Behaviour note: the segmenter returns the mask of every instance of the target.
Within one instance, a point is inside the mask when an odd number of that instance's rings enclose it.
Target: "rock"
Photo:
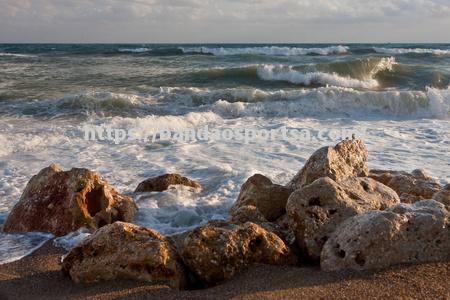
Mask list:
[[[243,211],[239,208],[246,206],[252,206],[258,209],[262,216],[269,221],[273,221],[284,214],[286,212],[285,208],[287,200],[292,191],[291,189],[277,184],[273,184],[269,178],[259,174],[256,174],[251,177],[242,185],[240,193],[230,212],[232,217],[237,214],[242,215]],[[253,221],[250,218],[249,221]]]
[[[185,288],[186,278],[185,271],[173,241],[147,228],[124,222],[117,222],[103,227],[87,238],[79,245],[72,249],[64,259],[62,263],[62,269],[73,281],[78,282],[88,283],[118,279],[128,279],[161,283],[166,284],[171,287],[181,289]]]
[[[439,192],[437,192],[434,196],[433,194],[433,199],[445,205],[450,206],[450,184],[448,184]]]
[[[258,209],[254,206],[247,205],[245,206],[238,207],[232,211],[230,220],[232,223],[239,224],[243,224],[247,222],[252,222],[258,224],[268,222],[267,220]]]
[[[425,199],[431,199],[433,195],[440,191],[441,187],[437,181],[427,175],[423,170],[418,169],[410,173],[402,171],[376,170],[371,170],[369,176],[374,179],[390,187],[397,192],[402,202],[407,203],[413,203]]]
[[[374,180],[369,178],[349,178],[339,184],[326,176],[315,181],[311,184],[295,191],[288,199],[287,208],[288,216],[290,217],[298,245],[305,256],[314,261],[319,260],[323,245],[341,222],[352,216],[366,212],[370,210],[382,210],[399,202],[398,196],[393,190]]]
[[[450,236],[449,232],[450,220],[450,213],[442,204],[433,200],[425,200],[411,204],[398,204],[385,211],[373,211],[350,218],[340,225],[324,245],[321,257],[321,268],[326,271],[333,271],[345,269],[378,269],[398,264],[411,263],[446,261],[450,259]]]
[[[166,190],[172,185],[182,185],[195,188],[201,188],[200,183],[189,179],[178,174],[167,174],[156,177],[150,178],[140,183],[139,184],[134,193],[151,192],[161,192]]]
[[[242,225],[236,225],[225,222],[216,221],[211,222],[204,226],[196,228],[185,237],[183,244],[182,256],[186,265],[205,286],[211,286],[228,279],[251,265],[256,263],[277,265],[295,264],[296,258],[282,240],[275,234],[267,231],[258,225],[249,222]]]
[[[362,141],[358,139],[354,139],[350,140],[343,140],[334,147],[323,147],[316,151],[307,161],[304,166],[291,181],[288,185],[294,189],[297,189],[307,185],[322,177],[328,177],[338,182],[349,177],[365,177],[369,174],[367,165],[368,151]]]
[[[230,222],[237,225],[241,225],[250,222],[254,223],[262,227],[266,230],[277,235],[279,237],[287,244],[285,245],[291,246],[295,241],[295,237],[292,230],[290,226],[287,225],[286,214],[282,216],[274,222],[269,222],[260,212],[256,207],[252,206],[243,206],[238,208],[231,217]]]
[[[52,165],[42,170],[29,181],[19,201],[14,207],[7,219],[4,226],[4,232],[20,232],[39,231],[50,232],[58,236],[65,235],[82,227],[93,229],[118,221],[131,222],[137,210],[137,206],[131,198],[120,194],[95,172],[85,169],[74,168],[69,171],[61,171],[57,165]]]

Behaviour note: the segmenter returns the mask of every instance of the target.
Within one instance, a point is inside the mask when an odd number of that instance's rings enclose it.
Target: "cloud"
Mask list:
[[[60,40],[61,36],[101,41],[106,37],[111,38],[115,37],[107,29],[115,31],[117,41],[132,39],[140,40],[155,39],[176,41],[180,38],[195,41],[203,36],[208,40],[213,35],[219,42],[221,37],[228,38],[232,36],[232,30],[236,30],[235,35],[237,39],[246,38],[251,35],[256,36],[263,36],[266,31],[271,34],[278,29],[284,31],[274,38],[296,39],[297,33],[315,30],[326,38],[320,28],[332,25],[338,35],[351,36],[362,28],[370,29],[366,34],[378,33],[368,27],[379,25],[381,28],[392,28],[400,35],[409,33],[399,28],[413,25],[417,26],[419,33],[425,34],[424,29],[433,37],[449,40],[449,36],[442,30],[433,30],[438,24],[449,25],[450,3],[446,0],[342,0],[338,1],[324,0],[155,0],[0,0],[0,41],[9,40],[12,34],[21,35],[26,39],[44,30],[40,35],[45,39]],[[359,29],[350,27],[358,23]],[[79,32],[87,28],[91,28],[86,32]],[[387,36],[393,34],[388,31]]]

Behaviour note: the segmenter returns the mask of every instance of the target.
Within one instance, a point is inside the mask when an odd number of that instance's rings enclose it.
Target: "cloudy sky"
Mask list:
[[[202,42],[450,42],[450,0],[238,0],[0,0],[0,42]]]

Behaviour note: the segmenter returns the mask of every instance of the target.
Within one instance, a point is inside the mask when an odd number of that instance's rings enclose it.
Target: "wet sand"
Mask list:
[[[176,291],[165,286],[124,280],[91,284],[75,284],[60,271],[59,262],[62,254],[61,250],[53,247],[50,242],[30,256],[15,262],[0,266],[0,299],[124,299],[270,299],[316,299],[320,298],[347,299],[387,298],[450,299],[450,263],[433,263],[410,266],[399,266],[380,271],[327,273],[323,272],[317,267],[291,267],[257,266],[221,285],[209,289],[189,291]]]

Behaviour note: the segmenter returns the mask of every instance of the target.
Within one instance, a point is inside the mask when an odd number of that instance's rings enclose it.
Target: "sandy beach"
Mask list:
[[[62,251],[54,247],[50,242],[33,254],[18,261],[0,266],[0,299],[4,300],[8,299],[327,299],[331,298],[336,299],[386,298],[397,299],[448,299],[450,295],[450,285],[448,281],[450,274],[450,263],[433,263],[409,266],[400,266],[374,272],[350,272],[328,273],[320,271],[318,267],[292,267],[256,266],[221,285],[209,289],[190,291],[177,291],[161,285],[157,285],[144,282],[122,281],[103,282],[96,284],[75,284],[60,271],[59,263]]]

